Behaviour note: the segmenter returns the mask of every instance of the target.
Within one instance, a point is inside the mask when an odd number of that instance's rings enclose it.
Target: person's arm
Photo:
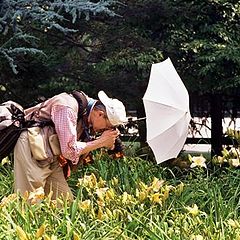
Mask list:
[[[53,107],[51,115],[53,121],[55,125],[55,129],[58,136],[61,148],[62,155],[66,158],[72,161],[73,164],[77,164],[79,160],[80,155],[86,154],[93,150],[103,147],[112,148],[114,145],[115,140],[119,133],[117,130],[108,130],[103,132],[101,136],[97,139],[93,141],[89,142],[83,142],[77,141],[77,114],[69,107],[58,105]]]

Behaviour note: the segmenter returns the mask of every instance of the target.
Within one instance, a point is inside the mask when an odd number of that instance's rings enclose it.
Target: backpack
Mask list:
[[[8,156],[14,147],[21,133],[24,129],[24,123],[25,123],[23,107],[17,103],[13,101],[8,101],[1,104],[0,105],[0,160]]]
[[[46,121],[38,122],[30,120],[25,120],[25,116],[23,107],[19,104],[13,101],[8,101],[0,104],[0,160],[6,157],[11,153],[14,148],[21,133],[25,130],[30,127],[37,126],[43,127],[49,125],[53,125],[53,121]],[[86,96],[83,92],[79,92],[75,90],[71,93],[73,97],[77,100],[78,104],[78,120],[82,117],[85,123],[87,116],[87,101]]]

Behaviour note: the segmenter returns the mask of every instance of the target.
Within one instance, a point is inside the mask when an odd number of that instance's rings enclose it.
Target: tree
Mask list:
[[[169,33],[168,38],[165,38],[166,43],[165,45],[167,50],[174,58],[177,63],[178,69],[190,90],[210,95],[211,103],[212,131],[212,143],[213,153],[220,155],[222,147],[222,120],[223,116],[222,101],[222,95],[232,91],[231,90],[240,86],[240,50],[239,46],[240,36],[240,6],[239,1],[228,1],[224,0],[220,1],[216,0],[212,1],[204,0],[206,1],[176,1],[171,3],[175,11],[173,11],[177,17],[169,29]],[[170,49],[167,46],[171,40]],[[172,49],[179,49],[177,51]]]
[[[22,87],[20,85],[23,83],[27,89],[33,90],[33,94],[39,85],[46,83],[55,73],[63,68],[66,53],[72,46],[76,46],[83,51],[88,51],[83,42],[86,33],[79,30],[80,26],[96,15],[103,16],[113,16],[117,15],[111,9],[116,2],[112,0],[102,0],[98,2],[94,1],[68,0],[56,0],[52,1],[40,0],[0,0],[0,57],[1,61],[0,68],[0,76],[1,90],[6,93],[10,93],[21,96]],[[33,95],[29,94],[31,99]]]

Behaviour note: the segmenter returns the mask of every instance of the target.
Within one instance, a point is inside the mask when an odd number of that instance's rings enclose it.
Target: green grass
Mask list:
[[[70,204],[65,201],[59,200],[60,207],[56,207],[56,203],[46,197],[40,203],[31,205],[27,200],[18,196],[10,195],[12,191],[13,177],[12,169],[10,165],[0,167],[0,199],[9,199],[0,205],[0,239],[75,239],[148,239],[199,240],[203,239],[224,240],[240,239],[240,220],[239,216],[240,200],[240,171],[236,168],[213,166],[208,162],[208,169],[181,169],[175,166],[161,166],[137,157],[126,157],[122,159],[112,160],[105,154],[97,153],[93,164],[81,167],[77,172],[73,173],[69,181],[75,195],[75,201]],[[36,236],[36,231],[42,231],[38,238]],[[84,178],[85,180],[78,180]]]

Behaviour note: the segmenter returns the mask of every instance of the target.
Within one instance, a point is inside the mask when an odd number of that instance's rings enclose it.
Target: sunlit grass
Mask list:
[[[208,162],[203,167],[202,160],[195,168],[181,169],[175,166],[160,166],[137,157],[125,157],[121,159],[112,159],[106,154],[100,152],[95,155],[93,164],[80,167],[78,171],[73,173],[69,181],[76,199],[71,203],[66,200],[53,201],[50,196],[46,196],[42,199],[41,190],[24,197],[18,196],[12,193],[13,174],[11,165],[5,164],[0,167],[1,188],[0,221],[0,239],[71,239],[75,240],[80,239],[172,239],[178,240],[183,239],[197,240],[208,239],[240,239],[240,220],[239,216],[240,200],[240,174],[238,168],[216,166]],[[33,204],[32,199],[38,203]]]

